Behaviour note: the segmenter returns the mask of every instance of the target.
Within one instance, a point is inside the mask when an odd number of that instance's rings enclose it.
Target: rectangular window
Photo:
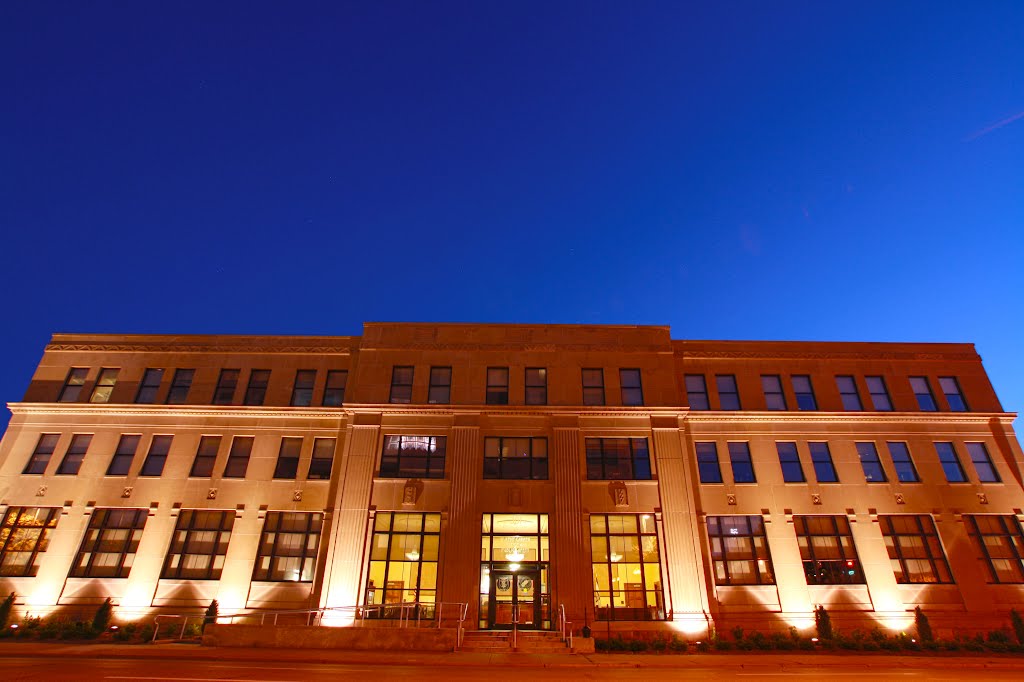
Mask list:
[[[452,367],[431,367],[429,379],[428,400],[428,404],[450,404],[450,395],[452,375]]]
[[[167,579],[194,580],[220,580],[236,514],[236,511],[215,511],[182,509],[178,516],[175,529],[162,573],[160,578]]]
[[[647,440],[643,438],[586,438],[587,475],[589,480],[651,480],[651,470]]]
[[[307,475],[307,480],[329,480],[332,472],[332,467],[336,446],[336,438],[315,438],[311,458],[309,469]]]
[[[987,564],[992,583],[1024,583],[1024,533],[1017,518],[1011,515],[975,515],[965,514],[963,517],[966,523],[968,532],[978,551]]]
[[[887,481],[887,478],[874,442],[856,442],[856,447],[865,476],[866,482],[871,483],[883,483]]]
[[[953,377],[939,377],[940,387],[952,412],[963,412],[968,411],[968,407],[961,390],[957,378]]]
[[[664,620],[666,616],[660,569],[660,552],[654,517],[649,514],[590,514],[592,563],[596,620],[623,621],[641,621]]]
[[[718,484],[723,483],[716,442],[695,442],[695,448],[699,477],[701,484]]]
[[[619,369],[622,406],[641,406],[644,404],[641,379],[641,369]]]
[[[728,448],[733,475],[734,483],[740,484],[749,483],[756,483],[756,477],[751,458],[749,444],[745,442],[728,442]]]
[[[148,517],[148,509],[96,508],[90,518],[89,525],[70,572],[70,577],[99,578],[128,578]]]
[[[919,482],[919,477],[914,464],[907,444],[903,442],[888,442],[887,444],[897,475],[897,480],[902,483],[908,483]]]
[[[223,475],[224,478],[245,478],[250,457],[254,439],[253,437],[236,437],[233,438]]]
[[[797,409],[803,411],[813,411],[818,410],[810,376],[806,375],[795,375],[791,377],[792,385],[796,397]]]
[[[38,573],[40,555],[47,550],[50,537],[57,524],[60,514],[60,508],[37,507],[8,507],[0,524],[0,577],[32,577]]]
[[[874,411],[892,411],[893,407],[890,398],[884,378],[881,376],[866,376],[865,378]]]
[[[716,384],[719,396],[720,410],[741,410],[741,403],[736,380],[734,375],[716,375]]]
[[[380,478],[444,478],[446,443],[446,437],[424,436],[407,436],[389,435],[384,437],[384,445],[380,468]]]
[[[111,397],[112,391],[116,383],[120,369],[114,368],[102,368],[90,397],[90,403],[108,403]]]
[[[157,477],[161,476],[168,456],[170,447],[173,439],[172,435],[155,435],[152,439],[149,450],[140,472],[140,476],[144,476]]]
[[[436,590],[441,514],[379,512],[375,515],[364,604],[371,608],[368,615],[375,617],[400,619],[406,612],[395,605],[419,602],[425,610],[424,617],[433,618]]]
[[[77,475],[86,454],[92,438],[92,434],[73,434],[67,451],[57,470],[57,475]]]
[[[88,368],[71,368],[67,376],[64,384],[58,396],[58,402],[77,402],[85,382],[88,372]]]
[[[932,518],[927,515],[879,515],[878,519],[888,552],[892,569],[899,584],[916,583],[952,583],[953,579]]]
[[[323,406],[336,407],[341,406],[344,401],[348,370],[330,370],[327,374],[323,402]]]
[[[841,398],[844,410],[849,411],[861,411],[863,408],[857,388],[854,376],[836,376],[836,382]]]
[[[819,483],[834,483],[838,482],[838,477],[833,462],[828,444],[825,442],[812,442],[808,444],[811,455],[812,465],[815,471],[816,478]]]
[[[247,406],[260,406],[264,404],[271,371],[265,370],[251,369],[243,404]]]
[[[952,442],[935,442],[934,446],[938,455],[939,460],[945,474],[948,483],[962,483],[969,482]]]
[[[605,405],[605,398],[603,369],[599,368],[583,368],[582,374],[583,404],[589,406],[601,406]]]
[[[393,366],[389,403],[395,403],[406,404],[411,403],[414,374],[414,366]]]
[[[58,441],[60,434],[41,434],[39,440],[24,469],[22,474],[44,474]]]
[[[530,405],[547,405],[547,377],[545,368],[526,368],[525,373],[525,404]]]
[[[937,407],[927,377],[919,376],[909,378],[911,386],[917,400],[920,411],[936,411]]]
[[[195,371],[194,369],[176,369],[166,400],[166,404],[185,404],[191,387]]]
[[[766,404],[766,409],[771,410],[787,410],[787,405],[780,377],[777,375],[761,375],[761,382]]]
[[[507,405],[509,394],[509,371],[508,367],[489,367],[487,371],[486,404],[491,405]]]
[[[141,436],[137,435],[122,435],[106,472],[106,476],[125,476],[129,473]]]
[[[253,581],[276,582],[313,582],[315,566],[323,519],[322,513],[286,512],[267,512],[259,543],[253,576]]]
[[[158,368],[146,368],[136,396],[135,403],[140,404],[152,404],[156,402],[157,393],[163,377],[164,369]]]
[[[278,479],[296,479],[303,439],[300,437],[283,437],[280,444],[279,453],[273,478]]]
[[[708,396],[706,382],[704,375],[687,374],[684,378],[687,394],[688,405],[691,410],[709,410],[710,406]]]
[[[968,442],[965,445],[980,482],[985,483],[999,483],[1001,480],[995,468],[984,443],[978,442]]]
[[[533,438],[487,437],[485,441],[483,478],[488,479],[501,479],[546,480],[548,476],[548,462],[547,439],[542,437]]]
[[[190,472],[190,477],[212,477],[217,456],[221,441],[221,436],[202,436],[193,465]]]
[[[797,447],[795,442],[777,442],[776,445],[784,481],[788,483],[802,483],[806,480],[799,457]]]
[[[297,370],[293,386],[293,390],[290,403],[293,406],[307,407],[312,405],[313,393],[317,374],[316,370]]]
[[[865,580],[857,555],[848,518],[844,516],[794,516],[793,519],[801,555],[807,585],[865,584]]]
[[[776,584],[762,516],[707,516],[707,525],[715,576],[715,583],[721,586],[734,585]]]
[[[234,397],[240,373],[239,369],[224,369],[221,370],[215,390],[213,401],[213,405],[230,405],[234,402]]]

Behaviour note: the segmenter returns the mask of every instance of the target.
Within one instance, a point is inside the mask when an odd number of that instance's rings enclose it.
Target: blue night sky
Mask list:
[[[585,2],[146,3],[6,2],[0,12],[0,270],[6,328],[0,340],[0,401],[19,400],[52,332],[359,334],[363,321],[459,321],[670,324],[676,338],[975,342],[1007,411],[1024,410],[1024,265],[1024,2],[879,2]]]

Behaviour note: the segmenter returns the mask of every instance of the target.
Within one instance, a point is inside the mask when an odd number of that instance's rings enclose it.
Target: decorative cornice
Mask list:
[[[127,343],[53,343],[46,345],[46,351],[51,352],[69,351],[78,352],[161,352],[186,353],[240,353],[263,354],[319,354],[350,355],[352,349],[348,346],[277,344],[261,342],[253,344],[193,344],[155,343],[151,344]]]
[[[894,352],[837,351],[819,352],[769,350],[755,351],[725,350],[700,350],[678,349],[674,352],[684,360],[806,360],[833,360],[840,359],[863,360],[930,361],[958,361],[976,362],[981,359],[976,353]],[[807,342],[810,346],[814,342]]]
[[[882,413],[876,412],[818,412],[762,411],[725,412],[717,411],[689,411],[685,416],[686,421],[692,423],[739,424],[762,423],[897,424],[923,424],[930,425],[957,424],[988,425],[993,418],[1005,425],[1012,425],[1017,413],[961,413],[931,412],[927,413],[905,412]]]
[[[478,351],[482,352],[495,351],[523,353],[534,352],[603,352],[626,353],[650,353],[673,354],[672,348],[667,344],[552,343],[519,343],[511,342],[489,343],[442,343],[409,341],[391,344],[369,344],[361,347],[361,352],[414,350],[423,351]]]
[[[198,406],[176,405],[93,404],[87,403],[7,403],[8,407],[14,415],[68,415],[98,417],[118,416],[123,417],[170,417],[193,418],[230,417],[249,419],[346,419],[349,413],[343,408],[265,407],[223,406],[202,405]]]

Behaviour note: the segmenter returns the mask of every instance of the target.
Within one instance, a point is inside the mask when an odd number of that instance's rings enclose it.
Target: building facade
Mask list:
[[[364,606],[366,618],[389,621],[414,608],[421,618],[439,618],[466,603],[469,628],[552,628],[561,609],[577,627],[589,623],[595,631],[664,630],[699,636],[710,627],[808,628],[816,605],[825,605],[841,625],[905,629],[920,605],[938,630],[984,630],[1004,624],[1009,608],[1024,608],[1022,451],[972,344],[673,341],[668,327],[367,323],[361,337],[54,335],[21,402],[9,403],[13,416],[0,447],[0,591],[17,593],[17,608],[34,616],[113,599],[120,618],[194,611],[217,599],[222,612]],[[350,624],[353,611],[337,610],[337,625]]]

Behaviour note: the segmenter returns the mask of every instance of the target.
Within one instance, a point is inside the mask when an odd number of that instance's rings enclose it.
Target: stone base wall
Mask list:
[[[447,629],[379,628],[351,627],[347,628],[325,627],[237,625],[218,625],[207,625],[203,637],[203,646],[309,649],[384,650],[409,651],[453,651],[456,643],[456,631]]]

